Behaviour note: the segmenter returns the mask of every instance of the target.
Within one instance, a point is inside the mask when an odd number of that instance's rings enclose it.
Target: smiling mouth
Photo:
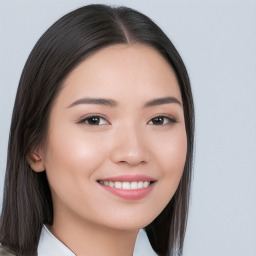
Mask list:
[[[114,188],[118,189],[129,190],[136,190],[146,188],[153,184],[156,181],[134,181],[130,182],[126,181],[108,181],[98,180],[97,182],[105,186]]]

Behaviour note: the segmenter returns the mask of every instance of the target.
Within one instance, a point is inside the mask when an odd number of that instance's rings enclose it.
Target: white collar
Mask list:
[[[43,225],[38,246],[38,252],[37,250],[38,256],[50,256],[48,255],[55,256],[76,256],[71,250],[53,235],[45,225]]]
[[[52,234],[49,230],[44,224],[43,226],[40,238],[37,252],[39,256],[76,256],[71,250]],[[153,256],[157,256],[151,247],[146,234],[144,230],[142,229],[141,229],[138,235],[138,239],[137,239],[135,247],[134,256],[142,255]]]

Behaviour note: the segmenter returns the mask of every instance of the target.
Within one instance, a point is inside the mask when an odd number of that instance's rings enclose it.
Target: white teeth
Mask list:
[[[122,188],[122,183],[120,182],[114,182],[114,187],[117,188]]]
[[[131,187],[131,186],[130,182],[122,182],[122,189],[130,189]]]
[[[109,181],[104,181],[100,180],[99,183],[106,186],[113,187],[120,189],[128,190],[132,190],[146,188],[151,184],[149,183],[151,182],[147,181],[142,182],[144,181],[123,182],[115,181],[117,182]]]
[[[141,182],[138,182],[138,189],[143,188],[143,181],[139,181]]]
[[[109,180],[109,185],[110,187],[114,187],[114,182],[110,181]]]
[[[146,181],[143,183],[143,187],[148,187],[150,183],[151,182]]]
[[[133,189],[138,189],[138,182],[131,182],[130,188]]]

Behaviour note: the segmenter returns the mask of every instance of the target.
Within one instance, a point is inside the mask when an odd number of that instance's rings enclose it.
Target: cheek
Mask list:
[[[158,164],[162,170],[163,175],[174,175],[175,173],[179,173],[183,171],[184,166],[186,158],[187,150],[187,138],[186,134],[185,127],[184,128],[180,128],[173,131],[173,132],[166,136],[166,134],[162,139],[158,138],[159,143],[155,143],[155,149],[157,161]]]
[[[84,173],[86,169],[89,175],[91,169],[95,168],[96,165],[99,164],[100,159],[98,156],[104,153],[103,148],[105,147],[101,147],[100,140],[89,135],[85,136],[85,133],[75,133],[70,130],[66,129],[55,129],[59,132],[53,132],[49,134],[46,153],[45,154],[45,158],[46,166],[48,163],[48,169],[52,169],[52,171],[61,171],[58,167],[69,170],[71,172],[81,169]],[[55,166],[55,168],[51,168],[51,164]]]
[[[161,185],[159,188],[161,189],[160,193],[162,194],[163,204],[167,204],[170,200],[174,194],[178,186],[183,173],[185,163],[186,159],[187,149],[187,138],[186,133],[185,129],[178,129],[174,132],[167,136],[163,139],[161,144],[156,144],[155,151],[155,157],[156,161],[155,161],[158,166],[161,175],[159,180]]]
[[[57,190],[62,193],[69,191],[71,194],[74,193],[74,184],[84,186],[82,183],[85,179],[90,182],[93,173],[102,163],[104,161],[106,152],[104,150],[105,148],[99,139],[88,135],[86,137],[84,132],[77,132],[75,133],[67,128],[66,129],[62,127],[62,129],[55,129],[59,132],[54,132],[49,133],[47,147],[44,159],[48,180],[50,185],[53,190]]]
[[[84,131],[76,131],[62,127],[61,129],[57,129],[49,133],[47,148],[45,151],[45,164],[47,177],[52,195],[53,203],[55,214],[63,213],[63,209],[69,209],[75,212],[81,216],[86,212],[94,207],[95,202],[91,198],[91,194],[95,186],[94,173],[103,163],[106,159],[106,147],[103,142],[102,138],[86,134]],[[83,207],[81,206],[81,202],[83,202]]]

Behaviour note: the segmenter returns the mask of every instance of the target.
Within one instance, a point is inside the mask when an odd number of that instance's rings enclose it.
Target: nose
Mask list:
[[[122,163],[126,164],[130,166],[136,166],[144,163],[144,164],[149,162],[150,158],[150,154],[145,136],[143,136],[143,131],[139,131],[135,129],[130,127],[126,127],[125,129],[121,129],[115,133],[118,133],[115,135],[110,157],[112,162],[118,164]]]

